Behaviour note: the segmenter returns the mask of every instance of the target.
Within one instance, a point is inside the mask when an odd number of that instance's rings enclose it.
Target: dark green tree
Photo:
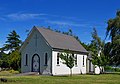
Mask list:
[[[20,37],[16,32],[14,29],[11,33],[10,31],[10,35],[9,33],[7,39],[5,46],[4,47],[5,50],[15,51],[13,50],[18,50],[20,48],[21,42]]]
[[[111,37],[111,41],[113,41],[114,37],[118,35],[120,35],[120,11],[117,11],[116,16],[114,19],[109,19],[107,23],[108,24],[106,34],[106,36],[110,35],[108,36]]]
[[[118,10],[116,14],[116,17],[112,19],[109,19],[107,25],[108,23],[107,29],[106,36],[109,36],[111,39],[111,43],[109,43],[110,45],[109,49],[110,53],[109,51],[110,60],[112,65],[116,65],[116,66],[120,64],[120,52],[119,54],[120,50],[119,52],[120,48],[120,10]]]
[[[68,31],[70,36],[73,36],[73,32],[72,29],[68,29],[70,30]]]
[[[113,62],[110,64],[115,64],[116,66],[120,65],[120,35],[117,35],[117,36],[113,38],[112,44],[112,48],[110,49],[112,49],[110,53],[111,60],[109,61]]]
[[[0,53],[2,57],[1,57],[0,61],[1,67],[6,68],[10,68],[11,67],[13,69],[17,70],[19,68],[20,60],[20,56],[18,51],[20,47],[21,43],[20,36],[13,30],[14,31],[10,32],[10,35],[9,33],[7,39],[6,43],[2,49],[1,47],[1,52]],[[3,52],[5,51],[9,51],[9,53],[7,54]]]
[[[112,47],[111,42],[107,42],[106,44],[105,42],[104,49],[103,51],[107,61],[107,65],[109,65],[113,62],[110,61],[111,56],[110,58],[111,49]]]
[[[60,54],[60,58],[62,59],[62,63],[66,65],[68,68],[69,66],[70,72],[70,76],[72,76],[72,69],[74,65],[75,60],[73,55],[71,51],[67,50],[64,51],[64,52]]]
[[[8,55],[3,52],[1,55],[0,62],[0,67],[5,68],[10,68],[9,62],[10,60],[9,59],[9,55]]]
[[[16,70],[20,69],[20,54],[18,50],[16,50],[12,52],[9,56],[9,64],[12,69]]]

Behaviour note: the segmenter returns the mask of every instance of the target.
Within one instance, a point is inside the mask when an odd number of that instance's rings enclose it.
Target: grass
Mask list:
[[[10,70],[8,71],[2,71],[0,72],[0,76],[12,76],[14,74],[18,74],[19,72],[18,71]]]
[[[68,76],[0,76],[0,78],[6,78],[9,80],[7,81],[9,82],[5,83],[0,82],[0,84],[120,84],[120,75],[118,74],[105,74],[101,75],[78,75],[70,77]]]

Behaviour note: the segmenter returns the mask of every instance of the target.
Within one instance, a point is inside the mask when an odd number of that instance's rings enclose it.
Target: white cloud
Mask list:
[[[45,20],[48,19],[46,20],[52,19],[56,19],[54,18],[61,20],[59,19],[67,20],[78,21],[82,21],[78,18],[74,17],[69,17],[56,15],[41,13],[23,13],[17,12],[19,13],[13,13],[1,16],[0,19],[1,20],[9,20],[7,19],[16,20],[14,21],[18,20],[22,20],[35,19],[41,19]]]
[[[60,18],[70,20],[78,21],[82,21],[82,20],[76,17],[69,17],[57,15],[46,14],[47,16],[56,18]]]
[[[4,17],[14,20],[24,20],[33,19],[37,19],[38,17],[46,15],[47,14],[41,14],[43,13],[39,14],[29,13],[12,13],[14,14],[9,14]]]
[[[90,28],[94,26],[99,27],[104,26],[103,22],[102,24],[95,22],[90,22],[83,20],[80,19],[76,17],[69,17],[56,15],[41,13],[23,13],[17,12],[19,13],[13,13],[6,15],[0,17],[0,20],[5,20],[3,21],[7,20],[6,21],[12,20],[10,21],[21,21],[33,19],[31,20],[35,19],[44,21],[43,22],[43,23],[47,23],[60,26],[67,26],[82,27],[89,27]]]
[[[82,27],[87,27],[91,25],[85,24],[81,24],[73,22],[69,22],[65,21],[67,22],[61,21],[55,21],[50,20],[46,21],[47,23],[54,24],[62,26],[69,26]]]

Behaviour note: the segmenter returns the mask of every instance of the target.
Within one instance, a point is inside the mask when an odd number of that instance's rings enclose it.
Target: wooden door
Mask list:
[[[39,72],[40,74],[40,58],[38,54],[34,54],[32,58],[32,72]]]

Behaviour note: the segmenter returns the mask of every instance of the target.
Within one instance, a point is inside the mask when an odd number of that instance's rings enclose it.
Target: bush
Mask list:
[[[110,66],[105,66],[105,70],[111,70],[113,68]]]
[[[109,71],[109,72],[113,71],[111,66],[105,66],[104,70],[105,68],[105,71]]]
[[[10,73],[14,74],[18,74],[19,72],[20,71],[16,71],[12,69],[13,70],[9,70]]]
[[[13,69],[8,71],[11,73],[15,72],[14,71]]]
[[[114,72],[115,72],[115,68],[111,68],[111,71]]]
[[[21,73],[21,68],[18,68],[18,72]]]
[[[120,68],[114,68],[115,72],[120,72]]]
[[[105,69],[105,71],[112,72],[120,72],[120,68],[114,68],[110,66],[106,66]]]

